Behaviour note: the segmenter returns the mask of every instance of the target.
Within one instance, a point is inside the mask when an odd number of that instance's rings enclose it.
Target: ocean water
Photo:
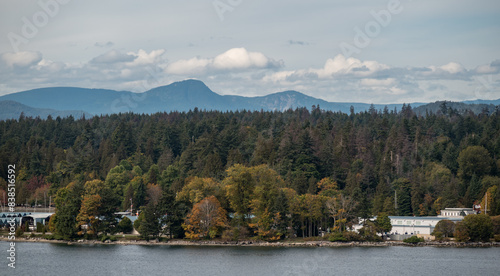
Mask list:
[[[99,244],[93,245],[36,243],[16,242],[16,269],[9,269],[7,257],[8,242],[0,242],[1,254],[4,254],[0,275],[179,275],[441,275],[500,275],[500,248],[445,248],[423,247],[364,247],[330,248],[240,247],[206,246],[110,245]]]

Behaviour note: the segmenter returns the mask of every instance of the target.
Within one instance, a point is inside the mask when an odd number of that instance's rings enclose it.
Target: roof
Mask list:
[[[30,214],[23,217],[30,217],[34,219],[45,219],[49,217],[55,213],[34,213]]]
[[[422,217],[404,216],[390,216],[388,217],[392,220],[438,220],[436,221],[443,220],[460,221],[464,218],[460,217],[444,217],[432,216]]]
[[[126,215],[127,216],[123,216],[129,218],[130,219],[132,223],[136,221],[134,220],[137,220],[138,216],[134,216]]]

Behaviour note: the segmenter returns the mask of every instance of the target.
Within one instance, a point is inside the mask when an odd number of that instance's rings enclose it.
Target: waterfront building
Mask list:
[[[436,216],[427,216],[423,217],[411,216],[389,216],[393,230],[384,234],[392,240],[401,240],[408,237],[417,236],[427,239],[433,239],[432,234],[437,223],[442,220],[449,220],[455,222],[461,221],[466,215],[477,213],[472,208],[446,208],[440,211],[440,215]],[[360,219],[358,224],[353,226],[353,230],[358,231],[363,227],[364,220]],[[376,217],[369,219],[373,222],[376,218]]]

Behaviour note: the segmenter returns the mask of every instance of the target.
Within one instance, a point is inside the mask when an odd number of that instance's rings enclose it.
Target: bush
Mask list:
[[[110,236],[109,239],[112,243],[113,242],[117,241],[117,238],[114,236]]]
[[[42,223],[38,222],[36,224],[36,232],[44,232],[45,227]]]
[[[336,232],[331,234],[330,235],[328,239],[330,242],[346,242],[347,240],[343,235],[343,234],[339,232]]]
[[[362,240],[367,241],[378,242],[382,241],[382,238],[381,237],[377,235],[376,228],[376,227],[374,223],[370,221],[369,221],[365,223],[365,224],[359,231],[360,237],[361,235]]]
[[[24,235],[24,228],[21,226],[17,228],[15,232],[15,236],[18,237],[20,237]]]
[[[496,235],[500,235],[500,216],[493,216],[495,217],[491,217],[493,229],[493,234]]]
[[[493,226],[491,218],[485,214],[480,214],[476,215],[468,215],[463,219],[463,223],[467,229],[471,241],[475,242],[477,241],[488,242],[492,236],[493,230]]]
[[[455,230],[455,225],[454,221],[446,220],[447,219],[439,221],[436,225],[435,228],[432,234],[433,235],[438,239],[449,237],[452,237]]]
[[[465,242],[469,241],[470,237],[469,234],[468,229],[464,223],[462,222],[457,222],[455,229],[454,236],[456,241],[461,242]]]
[[[222,239],[226,241],[235,241],[248,239],[250,236],[250,232],[247,227],[241,226],[235,226],[222,232]]]
[[[106,240],[110,239],[110,237],[106,235],[103,235],[101,238],[101,242],[105,242]]]
[[[444,238],[444,234],[442,232],[434,230],[432,233],[432,234],[436,239],[436,240],[440,241],[438,240],[443,240]]]
[[[358,233],[350,231],[345,231],[344,233],[343,231],[343,236],[346,240],[350,242],[355,241],[362,241],[362,238]]]
[[[131,220],[127,217],[123,217],[123,218],[118,224],[118,226],[119,232],[128,233],[132,232],[133,228],[133,226]]]
[[[47,235],[46,234],[45,239],[50,240],[62,240],[63,238],[62,236],[55,234],[50,234],[52,235]]]
[[[500,242],[500,234],[498,235],[494,235],[494,238],[495,242]]]
[[[403,242],[407,243],[416,244],[422,242],[424,242],[424,239],[422,238],[416,237],[418,236],[413,236],[409,238],[403,240]]]

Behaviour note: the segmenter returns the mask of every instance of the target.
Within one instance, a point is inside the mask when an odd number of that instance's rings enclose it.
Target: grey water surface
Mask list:
[[[0,247],[4,255],[0,275],[179,275],[441,275],[500,275],[500,248],[446,248],[424,247],[359,247],[337,248],[306,248],[195,246],[113,245],[78,245],[16,242],[16,269],[12,269],[7,266],[7,242],[0,242]]]

